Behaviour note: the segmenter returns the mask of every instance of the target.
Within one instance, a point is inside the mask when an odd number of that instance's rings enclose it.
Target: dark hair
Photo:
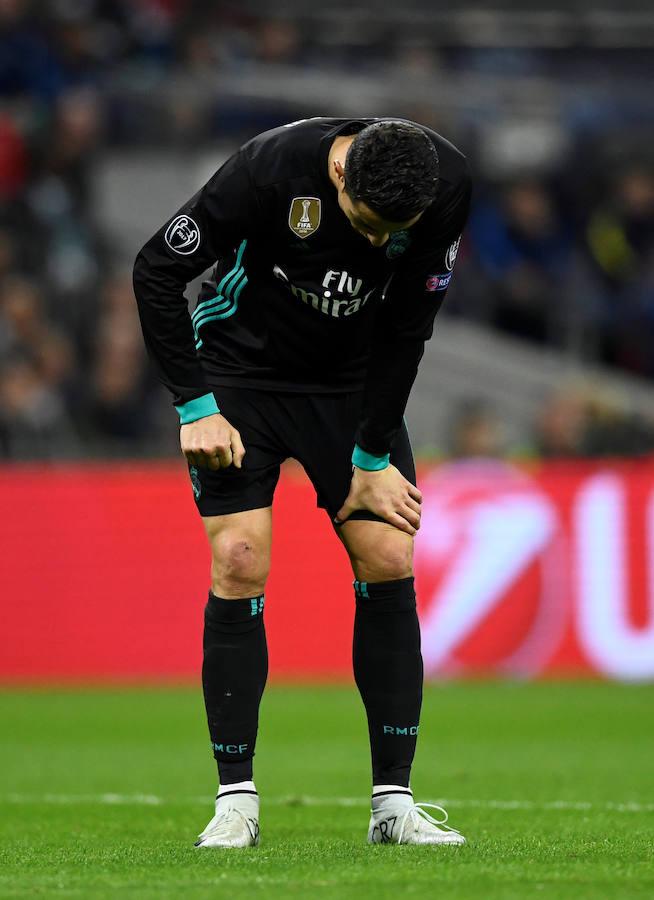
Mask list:
[[[436,196],[439,176],[439,161],[437,151],[429,137],[418,126],[398,121],[382,121],[368,126],[358,133],[348,150],[345,166],[345,188],[352,201],[362,201],[385,220],[392,222],[400,222],[413,218],[429,206]]]

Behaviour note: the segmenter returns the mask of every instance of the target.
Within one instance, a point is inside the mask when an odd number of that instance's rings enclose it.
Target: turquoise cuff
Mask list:
[[[377,471],[382,470],[388,467],[390,463],[390,454],[379,456],[373,455],[363,450],[356,443],[354,449],[352,456],[352,464],[358,468],[370,471]]]
[[[180,419],[182,425],[191,423],[201,418],[214,414],[218,414],[220,411],[218,407],[213,393],[209,393],[200,397],[182,404],[176,404],[175,407],[177,409]]]

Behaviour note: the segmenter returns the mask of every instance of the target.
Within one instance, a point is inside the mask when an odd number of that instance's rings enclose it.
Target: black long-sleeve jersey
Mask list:
[[[363,412],[356,440],[361,448],[374,456],[387,454],[397,433],[424,348],[451,277],[459,241],[470,207],[470,179],[465,158],[452,144],[428,128],[419,125],[435,145],[440,163],[438,196],[415,225],[391,235],[385,246],[376,248],[354,230],[337,203],[337,191],[328,174],[328,153],[335,137],[354,134],[379,119],[310,118],[265,132],[246,143],[141,249],[134,267],[134,284],[146,345],[162,381],[173,393],[177,408],[214,390],[219,400],[219,387],[239,385],[263,390],[342,393],[364,388]],[[211,281],[203,284],[194,312],[190,314],[183,293],[188,282],[215,263]]]

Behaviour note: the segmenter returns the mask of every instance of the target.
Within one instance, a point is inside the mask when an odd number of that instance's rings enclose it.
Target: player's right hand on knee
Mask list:
[[[190,464],[215,470],[233,465],[240,470],[245,451],[239,432],[221,414],[213,414],[181,426],[180,433],[180,443],[182,452]]]

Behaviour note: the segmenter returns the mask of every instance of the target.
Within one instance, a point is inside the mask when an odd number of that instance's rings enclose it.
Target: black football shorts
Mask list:
[[[271,506],[282,462],[293,457],[303,466],[317,493],[317,505],[327,511],[332,522],[347,496],[352,476],[351,458],[364,392],[325,394],[284,393],[237,387],[219,387],[214,391],[221,413],[240,433],[246,452],[241,470],[232,466],[216,471],[201,467],[189,466],[195,502],[202,517],[222,515]],[[390,453],[390,460],[410,482],[416,484],[415,467],[407,429],[404,424]],[[352,514],[351,519],[380,520],[375,514],[362,510]]]

